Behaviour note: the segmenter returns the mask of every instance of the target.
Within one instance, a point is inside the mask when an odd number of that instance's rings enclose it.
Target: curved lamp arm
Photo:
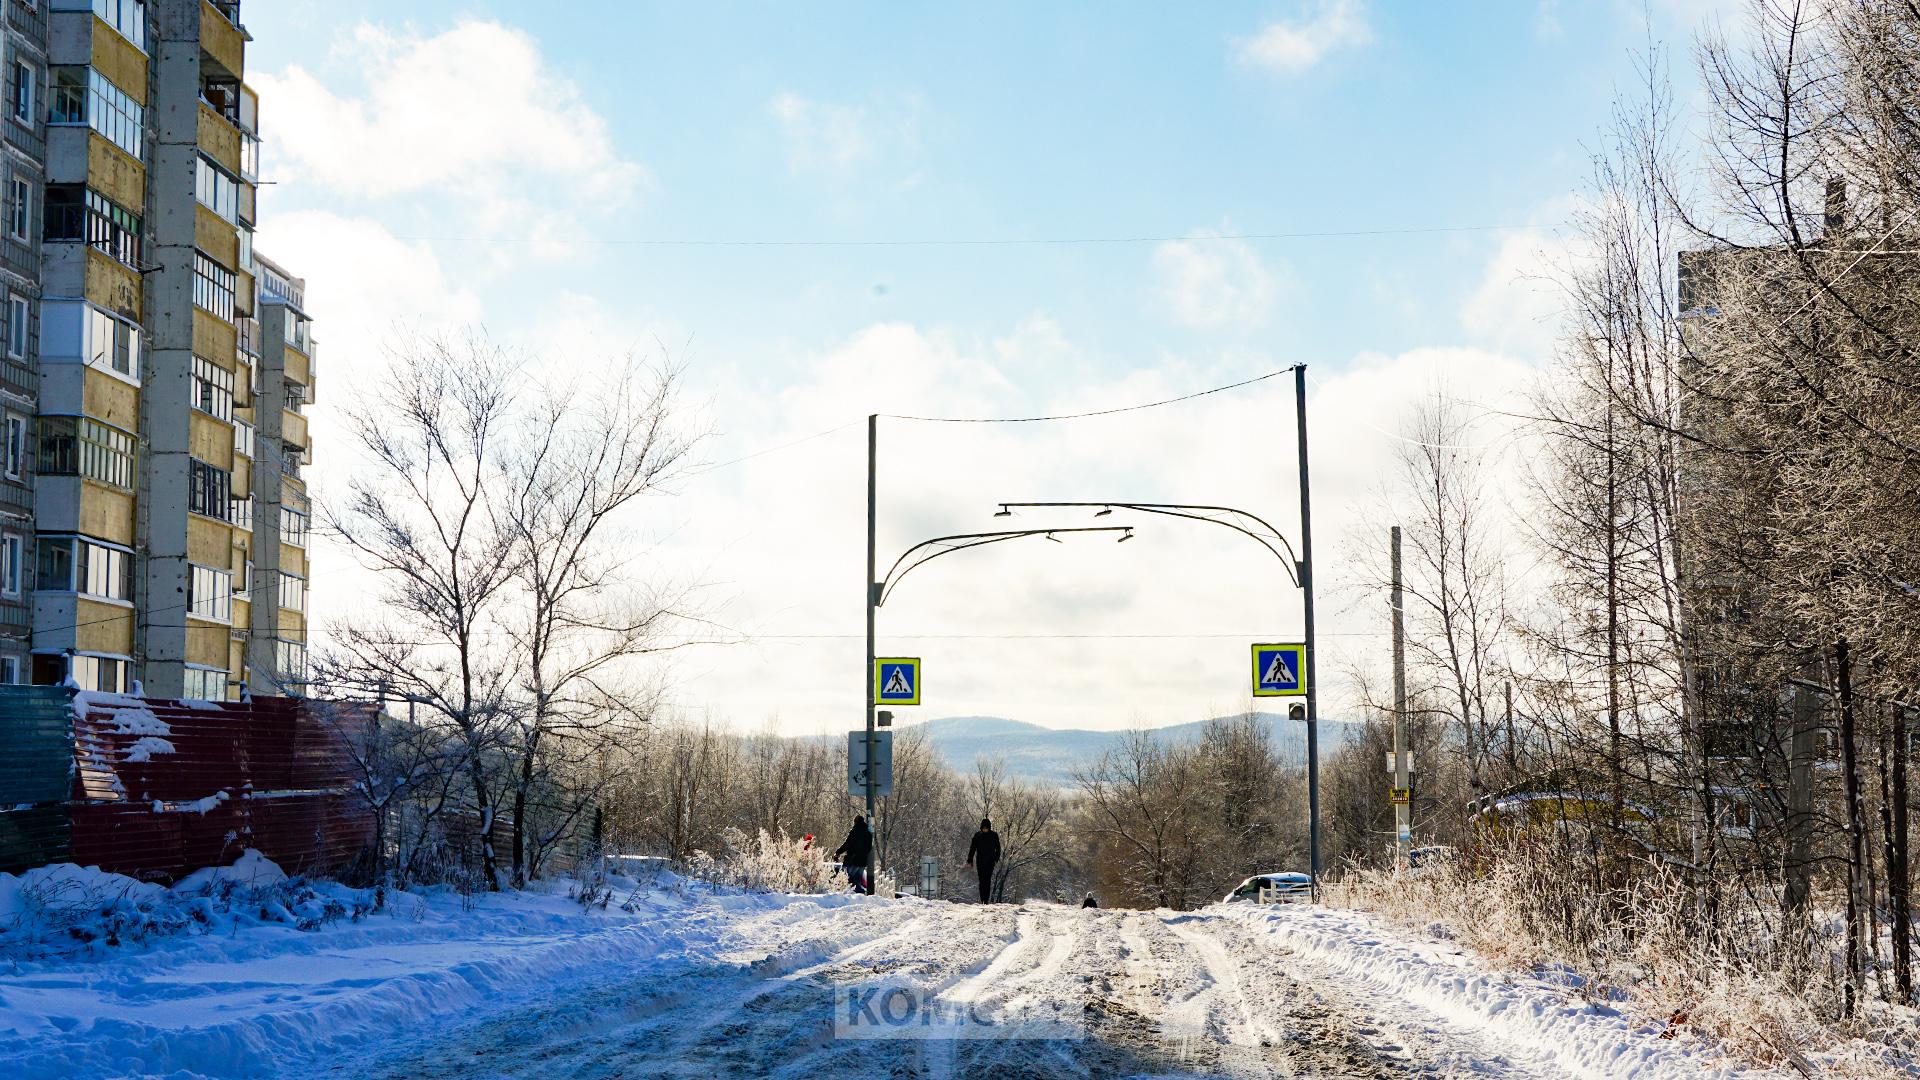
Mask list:
[[[1016,508],[1102,508],[1107,511],[1118,509],[1189,519],[1226,527],[1253,539],[1282,562],[1290,581],[1297,587],[1301,585],[1298,569],[1299,559],[1284,535],[1270,524],[1252,513],[1229,507],[1198,504],[1174,504],[1111,502],[1015,502],[1000,504],[1002,515]],[[1206,515],[1210,513],[1234,515],[1257,524],[1265,533],[1257,532],[1234,522]]]
[[[1125,534],[1120,540],[1130,539],[1133,531],[1131,526],[1104,526],[1049,529],[1030,529],[942,536],[924,541],[911,547],[899,557],[880,582],[873,584],[875,607],[882,606],[895,587],[913,570],[943,555],[1024,537],[1041,536],[1056,539],[1055,534],[1120,532]]]

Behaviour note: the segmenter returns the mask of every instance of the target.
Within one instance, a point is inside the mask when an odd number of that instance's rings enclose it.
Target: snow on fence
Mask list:
[[[347,794],[351,761],[335,728],[314,716],[309,704],[296,699],[259,698],[243,703],[188,702],[77,692],[61,687],[0,686],[0,873],[68,861],[146,880],[170,881],[201,867],[227,864],[251,847],[293,872],[326,872],[354,861],[371,841],[373,820],[363,805]]]

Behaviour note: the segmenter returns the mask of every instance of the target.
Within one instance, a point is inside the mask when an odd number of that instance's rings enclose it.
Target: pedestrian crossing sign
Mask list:
[[[1281,644],[1256,644],[1252,646],[1253,672],[1253,697],[1302,696],[1307,693],[1305,669],[1305,645],[1300,643]]]
[[[920,705],[920,658],[877,658],[874,663],[874,704],[879,705]]]

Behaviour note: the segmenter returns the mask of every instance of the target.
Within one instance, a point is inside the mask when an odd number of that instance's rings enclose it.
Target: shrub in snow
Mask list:
[[[792,840],[783,832],[773,836],[763,829],[752,839],[739,829],[727,828],[720,833],[725,850],[718,856],[695,850],[686,867],[688,874],[698,880],[756,892],[827,893],[847,886],[838,866],[825,858],[823,852],[805,840]]]

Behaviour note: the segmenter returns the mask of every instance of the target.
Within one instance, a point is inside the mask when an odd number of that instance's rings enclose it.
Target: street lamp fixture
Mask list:
[[[881,607],[902,579],[915,569],[938,557],[954,552],[1027,537],[1043,537],[1058,543],[1064,543],[1057,534],[1106,533],[1121,533],[1116,542],[1123,542],[1132,536],[1134,526],[1103,526],[1099,527],[1041,528],[949,535],[926,540],[906,550],[884,576],[872,584],[873,606]],[[1003,514],[1010,516],[1010,509]]]
[[[1302,566],[1290,543],[1278,529],[1256,515],[1230,507],[1193,504],[1070,502],[1010,502],[1001,504],[1001,510],[993,516],[1010,516],[1015,509],[1042,508],[1098,508],[1093,517],[1107,517],[1117,509],[1195,520],[1230,528],[1258,542],[1281,562],[1295,588],[1301,586]]]
[[[1194,520],[1229,528],[1254,540],[1281,562],[1292,584],[1303,592],[1306,654],[1306,702],[1289,707],[1290,720],[1305,721],[1308,752],[1310,871],[1317,897],[1320,868],[1319,851],[1317,683],[1312,674],[1315,659],[1310,518],[1307,513],[1304,426],[1304,403],[1301,408],[1302,514],[1302,543],[1308,554],[1302,558],[1279,530],[1259,516],[1236,508],[1212,505],[1123,502],[1001,502],[998,516],[1010,515],[1013,510],[1031,508],[1066,509],[1095,509],[1094,517],[1110,516],[1116,509]],[[1298,385],[1299,401],[1304,402],[1304,386]],[[1130,538],[1130,534],[1120,537],[1121,543]]]

